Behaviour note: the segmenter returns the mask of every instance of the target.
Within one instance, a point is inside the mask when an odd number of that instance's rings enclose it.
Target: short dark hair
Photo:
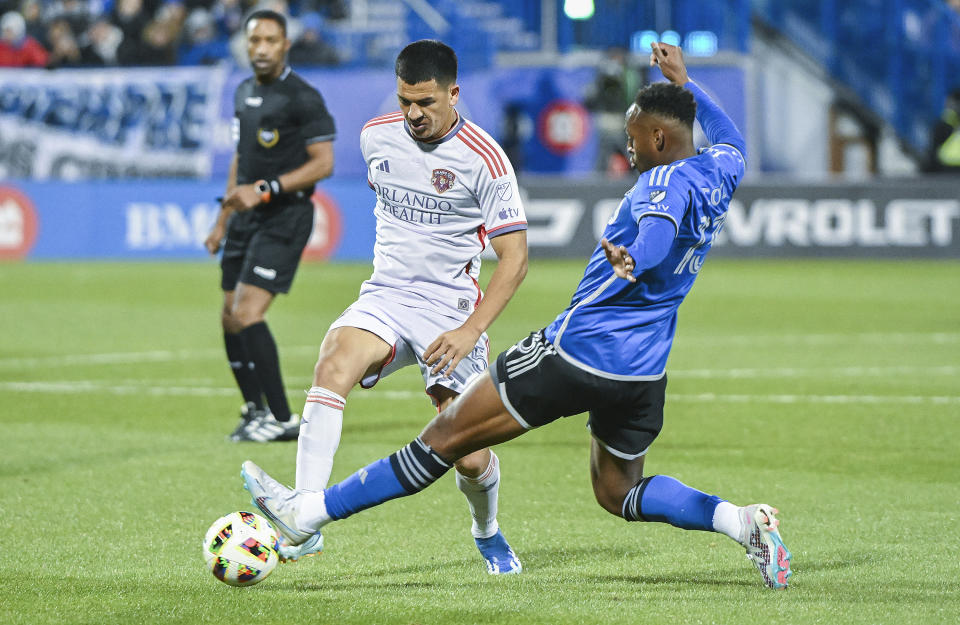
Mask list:
[[[452,48],[439,41],[426,39],[414,42],[408,45],[401,51],[396,60],[395,67],[396,76],[406,83],[411,85],[429,81],[434,78],[439,85],[446,86],[455,82],[457,78],[458,63],[456,54]]]
[[[271,20],[277,23],[281,28],[285,38],[287,35],[287,22],[285,17],[281,14],[279,12],[267,9],[262,9],[254,11],[248,15],[244,22],[244,30],[245,32],[250,22],[256,19],[264,19]]]
[[[675,119],[692,128],[696,113],[696,104],[692,92],[676,84],[664,82],[658,82],[646,86],[639,90],[634,103],[641,111],[646,113]]]

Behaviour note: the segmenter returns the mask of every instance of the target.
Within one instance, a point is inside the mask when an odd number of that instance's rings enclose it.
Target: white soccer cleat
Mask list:
[[[316,533],[312,531],[301,531],[296,524],[297,502],[297,493],[272,478],[253,462],[248,460],[242,464],[241,473],[246,489],[250,492],[253,504],[273,523],[275,527],[284,537],[289,546],[297,546],[305,543]]]
[[[305,542],[299,545],[290,545],[284,536],[279,537],[277,547],[277,551],[280,561],[284,563],[294,561],[321,553],[324,546],[324,540],[321,533],[317,532]]]
[[[760,572],[767,586],[776,589],[787,588],[788,579],[792,574],[790,567],[791,554],[784,545],[778,530],[779,521],[773,516],[780,511],[766,504],[755,504],[739,508],[741,527],[741,537],[739,542],[746,548],[746,557],[753,562]]]

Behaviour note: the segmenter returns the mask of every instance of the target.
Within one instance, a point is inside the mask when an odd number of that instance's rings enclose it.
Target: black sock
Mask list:
[[[266,322],[258,322],[242,330],[239,336],[243,339],[244,345],[249,358],[255,365],[254,371],[274,417],[279,421],[288,421],[291,415],[281,376],[277,348],[274,340]]]
[[[248,358],[244,343],[239,334],[235,334],[224,332],[224,341],[228,360],[232,371],[245,402],[253,402],[260,411],[264,408],[260,384],[253,369],[253,362]]]

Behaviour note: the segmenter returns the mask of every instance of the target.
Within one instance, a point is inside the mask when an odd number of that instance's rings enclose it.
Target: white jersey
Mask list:
[[[480,254],[489,238],[526,228],[527,224],[514,171],[502,149],[485,131],[458,115],[456,125],[442,138],[429,142],[418,141],[409,133],[402,112],[397,112],[371,119],[362,129],[360,142],[368,173],[368,183],[377,195],[375,210],[377,222],[373,275],[361,286],[360,296],[371,293],[406,306],[425,309],[450,317],[466,318],[483,298],[478,281],[480,270]]]

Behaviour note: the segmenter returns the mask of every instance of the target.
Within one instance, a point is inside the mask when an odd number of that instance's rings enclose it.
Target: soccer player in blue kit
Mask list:
[[[730,199],[745,171],[743,138],[729,118],[688,76],[679,48],[654,42],[651,58],[670,82],[645,86],[626,113],[627,151],[640,176],[610,220],[568,308],[549,325],[500,354],[494,367],[477,376],[465,392],[428,424],[419,437],[406,446],[321,492],[292,491],[247,460],[241,473],[255,503],[293,545],[304,542],[325,525],[391,499],[418,493],[445,474],[456,460],[479,449],[499,444],[562,417],[588,412],[591,435],[591,478],[596,499],[604,509],[629,521],[664,522],[683,529],[720,532],[740,543],[770,588],[785,588],[790,576],[790,555],[779,534],[775,508],[763,503],[739,507],[663,475],[643,476],[644,456],[661,429],[666,382],[665,366],[675,331],[678,306],[689,291],[722,224]],[[693,148],[692,131],[695,117],[712,145],[698,152]]]

